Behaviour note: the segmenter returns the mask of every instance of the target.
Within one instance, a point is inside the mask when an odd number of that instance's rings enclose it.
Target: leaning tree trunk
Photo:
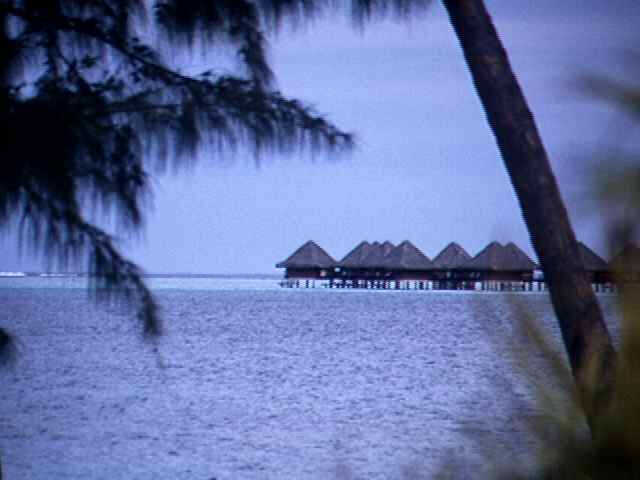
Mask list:
[[[558,320],[576,384],[580,392],[587,418],[593,431],[593,421],[607,404],[612,385],[612,374],[615,352],[598,304],[579,256],[578,245],[546,153],[533,118],[517,80],[511,69],[508,58],[482,0],[443,0],[461,45],[476,88],[516,193],[533,244],[549,287],[552,303]]]

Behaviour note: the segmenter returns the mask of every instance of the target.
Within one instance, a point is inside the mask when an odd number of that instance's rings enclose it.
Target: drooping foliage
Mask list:
[[[298,100],[287,98],[274,87],[274,75],[268,63],[266,35],[286,22],[297,23],[350,5],[353,18],[358,22],[377,14],[407,15],[413,8],[426,6],[426,1],[397,0],[393,1],[355,0],[350,3],[316,0],[0,0],[0,97],[2,168],[0,179],[0,225],[18,224],[22,241],[63,268],[74,262],[86,262],[96,291],[110,298],[119,297],[135,305],[148,333],[159,331],[156,303],[141,276],[141,270],[119,252],[113,235],[98,225],[96,212],[126,227],[134,231],[143,225],[150,178],[161,167],[188,164],[204,146],[219,157],[241,146],[256,155],[266,150],[288,154],[302,149],[332,151],[350,148],[354,139]],[[209,69],[195,74],[183,72],[173,53],[191,51],[196,43],[206,52],[226,52],[233,60],[230,67],[218,68],[215,55],[204,56],[203,61],[214,62]]]

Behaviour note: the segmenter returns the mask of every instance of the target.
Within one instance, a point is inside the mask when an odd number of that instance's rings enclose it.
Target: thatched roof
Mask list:
[[[608,271],[609,268],[605,260],[599,256],[582,242],[578,242],[579,252],[581,258],[584,266],[585,270],[592,272],[599,272]]]
[[[384,267],[385,260],[387,256],[392,250],[394,247],[391,242],[386,241],[382,244],[375,242],[372,244],[368,254],[364,257],[360,266],[367,268],[380,268]]]
[[[432,260],[435,267],[443,269],[454,269],[467,262],[473,258],[461,246],[454,242],[451,242]]]
[[[392,250],[389,253],[384,259],[383,267],[392,270],[427,270],[433,268],[433,263],[416,247],[410,242],[405,240]]]
[[[382,244],[383,250],[388,253],[389,252],[394,248],[395,248],[395,245],[391,242],[387,240],[383,243]]]
[[[359,244],[344,257],[338,264],[339,266],[344,267],[349,267],[356,268],[360,266],[365,258],[370,253],[371,249],[371,245],[368,241],[364,241]]]
[[[385,257],[396,247],[393,243],[389,241],[385,241],[385,242],[381,244],[382,253]]]
[[[499,270],[502,263],[502,260],[504,247],[499,243],[494,241],[489,244],[474,257],[470,260],[460,266],[460,268],[467,270]]]
[[[525,271],[537,269],[537,265],[519,248],[515,244],[511,243],[504,246],[499,243],[494,241],[488,245],[472,259],[458,268],[466,270],[489,271]]]
[[[609,264],[612,270],[620,272],[640,272],[640,247],[634,244],[627,244],[620,253],[613,258]]]
[[[530,257],[513,242],[509,242],[505,247],[508,252],[508,261],[511,265],[513,270],[534,270],[540,267],[530,258]]]
[[[308,241],[294,252],[289,258],[275,265],[278,268],[330,268],[336,265],[335,260],[313,241]]]

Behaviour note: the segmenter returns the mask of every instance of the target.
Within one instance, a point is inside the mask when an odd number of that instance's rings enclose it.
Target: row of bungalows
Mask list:
[[[640,249],[637,245],[631,244],[626,245],[618,254],[614,256],[610,262],[607,262],[581,242],[579,242],[580,253],[585,269],[590,276],[591,282],[595,285],[596,289],[600,288],[605,290],[614,288],[621,285],[635,285],[640,284]]]
[[[473,257],[457,243],[452,242],[431,260],[408,240],[396,245],[388,241],[370,243],[364,240],[337,262],[328,253],[314,242],[309,241],[296,250],[293,254],[275,266],[286,270],[281,285],[287,287],[308,287],[390,289],[522,291],[541,290],[545,288],[543,275],[538,266],[518,246],[511,242],[504,245],[493,241]],[[613,289],[617,282],[640,282],[640,248],[631,245],[608,263],[585,245],[579,241],[580,254],[586,270],[596,291]]]

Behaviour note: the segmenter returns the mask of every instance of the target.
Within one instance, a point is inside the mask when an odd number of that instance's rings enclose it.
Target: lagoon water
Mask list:
[[[512,465],[530,458],[536,444],[524,428],[526,418],[540,414],[532,384],[550,380],[542,354],[521,336],[522,310],[551,337],[553,348],[562,349],[547,295],[540,293],[514,294],[451,292],[308,290],[281,290],[274,278],[155,278],[150,280],[161,305],[167,333],[155,342],[142,340],[139,326],[129,313],[113,306],[95,306],[86,295],[83,278],[0,278],[0,324],[18,337],[18,355],[12,365],[0,371],[0,453],[6,478],[17,479],[353,479],[429,478],[445,465],[455,465],[457,478],[478,478],[487,452],[497,461]],[[614,316],[615,296],[598,297],[609,319]]]

